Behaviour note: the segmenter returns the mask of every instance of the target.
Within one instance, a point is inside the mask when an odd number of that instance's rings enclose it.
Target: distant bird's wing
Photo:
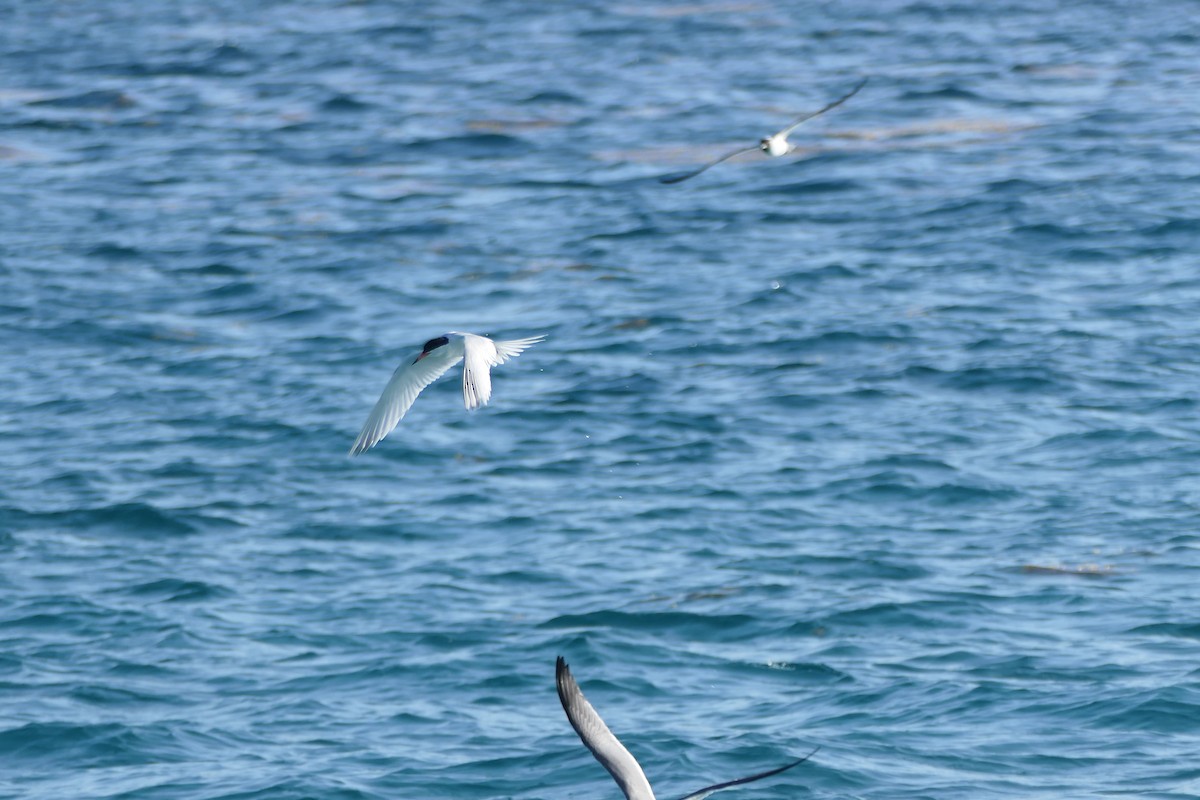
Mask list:
[[[664,184],[675,184],[699,175],[710,168],[735,156],[744,153],[755,151],[761,148],[757,145],[743,148],[729,152],[715,160],[704,165],[699,168],[687,173],[661,178],[660,182]]]
[[[558,657],[556,667],[556,680],[558,695],[570,723],[582,741],[617,783],[628,800],[654,800],[654,796],[650,785],[637,761],[611,732],[584,696],[563,658]]]
[[[840,105],[853,96],[867,83],[868,78],[864,78],[849,92],[838,99],[830,103],[818,110],[804,115],[775,135],[781,135],[785,138],[796,128],[803,123],[832,109]]]
[[[372,447],[391,432],[408,411],[421,391],[458,362],[462,357],[444,347],[432,351],[426,356],[412,363],[401,365],[394,373],[371,412],[358,437],[349,452],[351,456],[359,454]]]
[[[821,748],[818,747],[800,759],[781,767],[750,776],[732,780],[703,788],[687,795],[679,800],[702,800],[715,792],[735,786],[752,782],[778,774],[799,765],[807,760]]]

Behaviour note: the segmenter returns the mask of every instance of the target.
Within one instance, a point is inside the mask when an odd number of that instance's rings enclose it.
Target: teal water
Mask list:
[[[639,759],[663,799],[822,748],[805,766],[737,792],[743,798],[1188,798],[1200,795],[1200,488],[1199,162],[1200,34],[1193,4],[755,3],[119,3],[0,4],[0,475],[0,796],[137,800],[618,797],[617,788],[574,737],[554,694],[554,656],[566,655],[588,696]],[[426,339],[452,329],[549,339],[495,372],[493,404],[468,416],[453,378],[430,387],[392,437],[358,460],[344,456],[392,369]],[[676,187],[657,180],[762,136],[846,91],[862,75],[872,80],[852,101],[798,131],[796,158],[731,161]]]

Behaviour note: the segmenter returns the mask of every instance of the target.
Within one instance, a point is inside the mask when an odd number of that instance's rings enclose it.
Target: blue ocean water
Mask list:
[[[453,3],[83,0],[0,4],[0,272],[0,797],[140,800],[616,797],[620,792],[573,735],[554,694],[554,656],[566,655],[588,696],[642,763],[661,797],[777,765],[820,745],[811,763],[738,792],[747,799],[1200,797],[1200,271],[1200,28],[1194,3],[852,2]],[[393,368],[426,339],[451,329],[549,339],[495,371],[493,404],[468,415],[453,377],[431,386],[392,436],[357,460],[344,455]],[[657,181],[773,131],[846,91],[863,75],[872,80],[851,102],[799,129],[795,157],[736,159],[675,187]]]

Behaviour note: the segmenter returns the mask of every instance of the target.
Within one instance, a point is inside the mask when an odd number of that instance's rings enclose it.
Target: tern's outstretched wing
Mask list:
[[[496,341],[494,343],[497,354],[496,360],[493,362],[493,366],[501,364],[511,358],[521,354],[526,349],[534,344],[541,342],[546,338],[544,334],[532,337],[514,340]]]
[[[818,110],[804,115],[775,135],[785,138],[796,128],[803,123],[832,109],[840,105],[853,96],[867,83],[869,78],[864,78],[849,92],[838,99],[830,103]]]
[[[582,741],[600,763],[612,776],[628,800],[655,800],[650,785],[637,761],[611,732],[582,693],[563,657],[558,657],[556,665],[556,680],[558,695],[570,723]]]
[[[408,364],[403,364],[396,370],[371,412],[358,437],[349,452],[351,456],[359,454],[372,447],[391,432],[408,411],[421,391],[457,363],[462,357],[445,346],[432,351],[426,356]]]
[[[723,155],[717,159],[704,165],[699,168],[687,173],[661,178],[660,182],[664,184],[675,184],[696,176],[714,166],[740,154],[755,151],[761,149],[757,144],[756,146],[741,148]]]
[[[702,800],[713,793],[727,788],[752,782],[775,775],[790,769],[806,761],[821,748],[817,747],[805,756],[798,760],[781,767],[750,776],[732,780],[703,788],[687,795],[679,800]]]

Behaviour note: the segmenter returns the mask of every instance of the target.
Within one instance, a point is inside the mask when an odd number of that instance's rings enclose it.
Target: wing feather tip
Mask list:
[[[560,700],[565,710],[568,704],[568,697],[570,685],[574,681],[568,664],[563,656],[559,655],[556,660],[556,686]]]

